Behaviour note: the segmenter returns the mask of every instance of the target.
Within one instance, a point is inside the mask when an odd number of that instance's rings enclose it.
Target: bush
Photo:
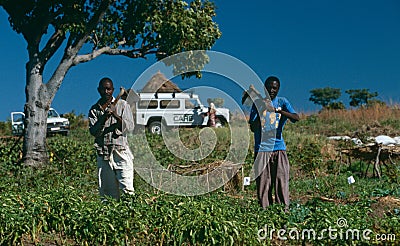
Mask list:
[[[77,114],[73,111],[68,113],[63,114],[63,117],[67,118],[69,120],[71,129],[76,129],[87,128],[88,126],[88,121],[83,114],[75,115]]]
[[[4,122],[0,122],[0,136],[10,136],[11,134],[11,121],[8,121]]]

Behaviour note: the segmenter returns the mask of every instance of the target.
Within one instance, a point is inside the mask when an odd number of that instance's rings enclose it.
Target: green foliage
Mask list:
[[[207,1],[195,0],[189,3],[183,0],[153,1],[127,0],[115,1],[89,0],[24,1],[17,0],[1,0],[0,5],[8,14],[10,25],[17,33],[21,33],[27,43],[27,49],[29,60],[26,67],[26,74],[32,74],[33,69],[38,76],[28,76],[26,90],[27,105],[25,114],[27,118],[26,134],[24,154],[25,164],[37,166],[46,161],[47,156],[40,149],[45,149],[44,136],[33,136],[33,132],[44,132],[45,125],[38,123],[43,121],[44,114],[35,114],[40,116],[34,120],[30,110],[43,110],[51,104],[65,76],[71,67],[94,59],[103,54],[110,55],[119,55],[131,58],[145,58],[153,54],[159,60],[169,57],[162,61],[169,66],[173,66],[173,72],[184,77],[196,76],[201,77],[200,71],[209,60],[205,50],[209,50],[222,34],[213,19],[216,15],[214,3]],[[49,81],[43,81],[43,72],[47,64],[61,48],[62,50],[61,59],[55,68]],[[41,93],[35,89],[45,85],[46,89]],[[183,51],[184,55],[172,56]],[[83,46],[88,53],[82,52]]]
[[[378,93],[376,92],[372,92],[374,93],[369,92],[369,89],[350,89],[352,90],[348,90],[344,91],[348,94],[349,94],[350,100],[350,106],[357,107],[361,106],[365,106],[369,104],[370,100],[378,96]],[[375,99],[374,103],[378,102]]]
[[[328,104],[325,108],[326,109],[330,110],[345,109],[345,105],[341,102],[332,102]]]
[[[224,99],[222,98],[208,98],[207,101],[208,105],[212,104],[210,103],[214,103],[215,107],[223,107],[224,101]]]
[[[93,143],[89,141],[79,141],[80,137],[86,138],[88,140],[92,138],[86,133],[82,132],[82,129],[77,131],[73,132],[73,136],[69,137],[60,136],[58,135],[48,139],[48,148],[50,159],[49,158],[50,165],[56,166],[65,174],[79,177],[91,172],[96,165],[96,155],[95,150],[93,147]]]
[[[322,167],[324,160],[323,156],[321,152],[322,147],[328,143],[324,137],[308,135],[304,135],[288,130],[285,133],[284,137],[287,144],[288,151],[287,152],[288,156],[292,162],[299,166],[306,176],[311,176]]]
[[[285,134],[291,166],[290,188],[292,201],[288,213],[284,213],[284,206],[274,205],[264,210],[258,206],[254,182],[242,192],[238,192],[234,196],[221,190],[200,196],[186,197],[170,195],[155,190],[136,175],[135,180],[136,197],[124,197],[119,201],[110,200],[103,204],[98,196],[95,153],[93,147],[93,139],[88,133],[87,129],[74,129],[68,138],[57,136],[48,139],[50,163],[47,169],[33,169],[15,165],[19,155],[19,149],[13,149],[10,154],[0,154],[0,244],[47,245],[51,244],[66,245],[250,245],[289,244],[347,245],[369,243],[380,244],[374,240],[374,234],[397,233],[400,229],[399,205],[381,202],[391,199],[395,202],[400,196],[399,185],[385,176],[381,180],[356,176],[357,165],[349,166],[334,162],[327,162],[322,149],[327,143],[323,136],[303,132],[303,126],[296,124],[288,124]],[[277,230],[294,228],[299,231],[312,229],[318,232],[330,228],[340,230],[337,221],[342,218],[347,220],[348,228],[361,230],[368,229],[372,230],[371,241],[319,238],[302,239],[298,238],[283,241],[277,238]],[[166,166],[171,163],[185,163],[171,157],[166,149],[161,135],[147,135],[147,140],[153,151],[162,164]],[[231,140],[229,128],[214,129],[219,143],[216,150],[203,163],[208,163],[225,158]],[[181,139],[188,148],[196,148],[201,143],[195,137],[199,129],[180,129]],[[13,139],[5,138],[0,141],[1,150],[9,151]],[[246,161],[245,173],[251,168],[253,155],[250,149]],[[315,116],[308,119],[306,124],[318,124],[322,120]],[[346,178],[353,174],[357,182],[349,186]],[[265,229],[269,230],[264,239],[258,237],[263,235]],[[331,171],[327,165],[336,165]],[[272,239],[268,236],[273,231]]]
[[[5,137],[0,139],[0,162],[1,164],[0,169],[3,168],[7,169],[17,165],[22,154],[22,142],[20,138],[14,137]]]
[[[369,102],[368,103],[367,106],[370,107],[374,107],[379,106],[383,107],[386,106],[386,103],[380,100],[376,99],[371,99],[367,101]]]
[[[10,136],[11,134],[11,121],[9,120],[5,122],[0,122],[0,136],[4,136],[6,135]]]
[[[311,95],[312,96],[308,99],[315,104],[321,105],[324,108],[328,107],[329,108],[336,109],[337,105],[338,106],[344,105],[340,102],[334,102],[341,96],[341,92],[340,89],[336,88],[324,87],[326,88],[321,88],[313,89],[310,91]]]
[[[134,153],[146,154],[149,150],[157,161],[163,165],[166,169],[170,165],[187,165],[192,163],[203,164],[211,163],[217,161],[226,159],[228,154],[230,145],[228,143],[231,141],[230,128],[215,128],[211,129],[216,133],[217,138],[217,142],[214,150],[205,158],[196,162],[179,158],[170,152],[169,148],[177,146],[182,142],[183,146],[191,150],[200,148],[204,148],[211,143],[205,142],[201,142],[199,138],[199,134],[202,129],[200,128],[182,128],[178,129],[173,129],[173,131],[179,131],[179,138],[175,139],[173,134],[167,136],[174,139],[169,145],[168,149],[164,141],[163,136],[151,134],[150,133],[146,134],[146,144],[149,146],[144,146],[142,141],[134,136],[130,140],[129,142]]]
[[[82,114],[76,115],[76,114],[74,110],[71,111],[71,112],[63,114],[63,117],[67,118],[69,120],[71,129],[78,129],[88,127],[88,123],[86,119],[85,118],[84,114],[80,113]]]
[[[185,51],[200,50],[209,50],[221,34],[216,23],[212,19],[216,15],[215,6],[212,2],[196,0],[189,3],[185,1],[140,1],[136,0],[122,1],[75,1],[24,1],[17,5],[15,1],[4,0],[0,4],[10,16],[10,24],[16,32],[23,34],[28,43],[40,41],[50,26],[54,27],[56,36],[49,42],[54,42],[57,46],[45,47],[43,55],[50,55],[46,49],[51,48],[57,48],[68,36],[69,44],[77,45],[86,35],[90,37],[83,40],[97,50],[106,47],[113,48],[115,52],[104,52],[105,54],[122,55],[132,58],[144,57],[154,53],[159,60],[168,56]],[[185,73],[189,76],[197,73],[208,60],[207,56],[203,53],[194,53],[195,57],[181,57],[184,61],[172,58],[175,74]],[[121,48],[127,49],[122,53]],[[195,59],[195,64],[190,64]],[[103,18],[99,18],[104,13]]]
[[[388,127],[392,127],[396,129],[400,129],[400,118],[389,118],[384,120],[383,120],[379,123],[383,126]]]

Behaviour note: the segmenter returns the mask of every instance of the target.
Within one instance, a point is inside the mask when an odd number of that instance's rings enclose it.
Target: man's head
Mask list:
[[[99,83],[98,88],[97,88],[99,93],[102,98],[103,99],[108,101],[112,97],[114,90],[113,83],[111,79],[106,77],[104,78],[102,78]]]
[[[277,77],[273,76],[269,76],[265,81],[264,85],[266,92],[268,92],[269,95],[272,101],[275,97],[276,97],[279,91],[280,87],[280,81]]]

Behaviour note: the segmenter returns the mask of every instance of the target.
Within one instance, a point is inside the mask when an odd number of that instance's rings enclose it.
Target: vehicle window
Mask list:
[[[160,108],[165,109],[165,108],[172,109],[180,108],[180,101],[178,100],[161,100],[160,103]]]
[[[58,113],[54,110],[49,110],[48,113],[48,118],[58,117]]]
[[[140,109],[156,109],[158,106],[158,101],[156,100],[140,100],[137,107]]]
[[[13,119],[14,122],[23,122],[23,116],[17,115],[19,116],[15,116]]]
[[[193,109],[199,106],[198,101],[195,99],[185,99],[185,108],[188,109]]]

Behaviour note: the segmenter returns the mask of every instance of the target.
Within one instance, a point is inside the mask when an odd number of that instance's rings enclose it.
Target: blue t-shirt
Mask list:
[[[262,152],[282,150],[286,150],[286,146],[284,140],[282,136],[282,132],[285,124],[288,118],[278,113],[273,112],[269,112],[265,110],[261,113],[262,115],[260,119],[256,119],[260,116],[258,114],[256,104],[261,102],[257,101],[253,105],[251,110],[249,122],[250,123],[260,120],[260,125],[254,129],[255,152]],[[277,97],[271,102],[274,108],[280,108],[284,111],[292,113],[296,113],[287,99],[283,97]]]

